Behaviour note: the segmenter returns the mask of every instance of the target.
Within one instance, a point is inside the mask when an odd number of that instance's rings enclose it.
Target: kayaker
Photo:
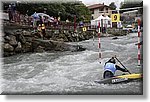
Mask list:
[[[115,75],[116,70],[119,70],[123,72],[130,72],[128,70],[120,67],[121,66],[116,65],[116,61],[114,57],[113,57],[107,61],[104,66],[104,71],[103,76],[104,80],[106,78],[114,77]]]

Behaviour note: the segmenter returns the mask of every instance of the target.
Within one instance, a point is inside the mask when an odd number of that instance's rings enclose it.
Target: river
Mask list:
[[[119,60],[133,73],[142,73],[142,67],[137,66],[137,55],[138,51],[137,46],[137,33],[132,33],[126,36],[119,36],[118,39],[112,39],[112,37],[105,37],[101,38],[102,61],[101,65],[99,62],[98,55],[99,48],[98,50],[98,38],[87,40],[86,41],[70,43],[71,44],[79,44],[86,48],[86,50],[81,52],[71,52],[69,51],[65,52],[47,53],[49,52],[39,53],[31,53],[21,54],[9,57],[3,58],[3,63],[2,72],[3,80],[1,86],[4,94],[104,94],[102,95],[111,94],[143,94],[143,81],[136,81],[127,83],[115,84],[99,84],[94,82],[94,80],[98,80],[102,79],[103,67],[105,62],[110,58],[115,55],[116,55]],[[118,75],[122,74],[119,70],[116,74]]]

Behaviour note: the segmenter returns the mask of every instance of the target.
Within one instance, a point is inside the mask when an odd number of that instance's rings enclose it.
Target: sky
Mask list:
[[[117,10],[120,6],[120,3],[125,0],[78,0],[81,1],[86,5],[90,5],[100,3],[102,4],[103,2],[105,5],[109,5],[111,2],[115,2],[115,3],[117,7]]]

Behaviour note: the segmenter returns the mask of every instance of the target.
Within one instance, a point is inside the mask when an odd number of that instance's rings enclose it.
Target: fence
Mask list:
[[[22,26],[28,26],[33,27],[33,18],[30,16],[21,14],[17,11],[15,11],[14,14],[13,13],[11,20],[8,13],[4,12],[3,15],[2,19],[7,22],[15,24]],[[70,30],[74,30],[74,31],[79,29],[83,27],[83,26],[80,26],[79,23],[73,22],[57,21],[51,22],[45,19],[44,22],[45,25],[47,29],[52,29],[59,30],[57,29]],[[91,27],[89,23],[85,23],[84,25],[84,27],[88,28],[92,28]],[[36,21],[36,25],[35,29],[38,25],[39,23],[39,21]],[[8,19],[5,19],[6,18]]]

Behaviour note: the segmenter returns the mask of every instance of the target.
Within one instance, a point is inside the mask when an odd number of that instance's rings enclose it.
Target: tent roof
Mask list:
[[[98,21],[102,19],[105,19],[110,20],[112,19],[107,16],[105,17],[101,15],[99,17],[94,20],[94,21]]]
[[[101,15],[99,17],[95,19],[96,21],[99,20],[106,18]]]

